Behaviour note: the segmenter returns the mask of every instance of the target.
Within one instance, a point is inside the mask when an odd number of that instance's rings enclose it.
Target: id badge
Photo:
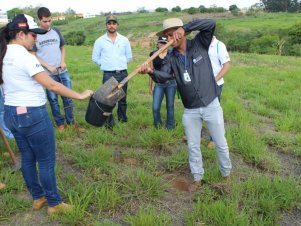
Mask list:
[[[184,80],[186,82],[191,82],[191,79],[189,74],[186,70],[183,74]]]

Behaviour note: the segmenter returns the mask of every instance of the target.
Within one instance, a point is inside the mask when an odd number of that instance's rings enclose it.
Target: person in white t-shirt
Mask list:
[[[23,14],[19,14],[14,17],[10,23],[0,29],[0,83],[3,87],[5,100],[4,105],[4,121],[13,134],[21,154],[22,174],[29,192],[32,196],[33,200],[33,210],[40,210],[44,205],[48,205],[48,214],[70,211],[72,207],[62,201],[57,188],[55,170],[55,163],[56,149],[54,131],[52,123],[47,111],[45,93],[43,87],[60,95],[75,99],[82,100],[89,98],[94,92],[88,89],[82,93],[78,93],[51,79],[45,71],[36,57],[28,51],[32,49],[36,40],[37,34],[43,34],[48,31],[38,28],[32,17]]]
[[[223,77],[227,74],[230,68],[230,59],[229,54],[226,47],[224,43],[220,41],[214,36],[213,36],[208,52],[210,58],[213,71],[218,87],[218,100],[220,101],[222,91],[223,87],[224,81]],[[214,149],[215,146],[213,141],[211,137],[207,147],[210,149]]]

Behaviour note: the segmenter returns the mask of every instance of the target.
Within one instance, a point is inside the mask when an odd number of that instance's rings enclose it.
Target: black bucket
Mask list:
[[[107,119],[112,113],[113,109],[116,106],[111,106],[103,104],[92,97],[91,97],[89,101],[89,104],[86,112],[85,119],[88,123],[94,126],[100,127],[104,125],[105,124]]]

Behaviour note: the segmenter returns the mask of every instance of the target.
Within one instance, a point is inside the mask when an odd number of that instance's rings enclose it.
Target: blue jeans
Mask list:
[[[163,124],[160,112],[161,108],[162,101],[165,93],[166,101],[166,109],[167,113],[166,126],[167,129],[172,129],[175,127],[174,118],[174,102],[176,91],[176,82],[175,80],[171,80],[166,83],[156,83],[154,88],[153,97],[153,103],[152,107],[153,113],[154,126],[157,128]]]
[[[200,148],[201,138],[202,122],[205,121],[207,125],[209,132],[212,137],[215,144],[219,167],[222,176],[228,176],[230,173],[232,168],[231,161],[229,155],[229,151],[227,143],[225,136],[225,130],[224,125],[223,112],[217,97],[207,106],[194,109],[184,109],[184,112],[182,120],[185,131],[187,137],[187,141],[189,153],[189,165],[195,181],[199,181],[203,178],[204,172],[201,150]]]
[[[67,125],[68,124],[74,124],[73,106],[73,102],[71,98],[69,98],[61,96],[63,103],[65,115],[65,117],[61,115],[59,103],[57,94],[48,90],[46,90],[47,98],[51,107],[52,113],[53,116],[57,126],[59,126],[65,124],[65,118],[66,118]],[[54,75],[50,75],[51,78],[56,81],[71,89],[72,89],[72,82],[69,76],[69,74],[67,70],[65,71]]]
[[[12,131],[21,154],[22,166],[22,172],[26,185],[34,200],[41,198],[43,195],[47,200],[49,206],[54,206],[62,202],[60,195],[58,193],[55,172],[54,167],[55,169],[56,149],[54,131],[52,123],[47,111],[46,105],[38,107],[27,107],[27,113],[19,114],[15,113],[17,107],[5,105],[5,111],[4,118],[8,128]],[[36,162],[38,165],[39,172],[38,174]]]
[[[117,114],[119,122],[127,122],[128,120],[126,113],[127,107],[127,95],[124,95],[126,96],[119,101],[118,102]],[[124,71],[116,73],[108,72],[110,73],[104,72],[103,77],[103,83],[104,83],[112,77],[113,77],[119,82],[121,82],[128,74],[126,70],[124,70]],[[106,123],[108,127],[113,127],[115,124],[114,118],[112,113],[108,118]],[[127,94],[128,83],[127,83],[121,88],[124,90],[125,94]]]
[[[5,123],[4,120],[4,98],[0,89],[0,126],[4,133],[6,137],[10,139],[14,138],[12,132],[7,128]]]

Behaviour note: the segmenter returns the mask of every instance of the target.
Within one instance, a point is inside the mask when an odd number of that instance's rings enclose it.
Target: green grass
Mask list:
[[[151,104],[152,100],[148,93],[148,75],[138,75],[129,82],[128,97],[128,114],[129,122],[125,124],[118,123],[113,131],[92,126],[86,123],[84,119],[88,101],[74,101],[75,108],[74,112],[78,123],[87,130],[80,135],[68,127],[64,133],[56,133],[57,149],[57,163],[56,168],[59,190],[64,200],[76,207],[70,214],[48,217],[45,208],[37,212],[31,210],[31,198],[28,194],[20,171],[12,172],[10,159],[4,153],[4,148],[0,143],[0,182],[7,183],[7,188],[0,192],[0,225],[26,224],[30,218],[31,224],[90,225],[279,225],[287,222],[280,217],[287,212],[300,214],[301,200],[300,193],[301,185],[299,165],[301,154],[300,116],[301,108],[301,91],[300,87],[301,73],[300,58],[250,54],[231,53],[231,72],[226,76],[222,99],[227,139],[234,168],[231,182],[224,183],[220,174],[215,151],[206,149],[208,137],[204,136],[201,145],[205,171],[204,183],[199,191],[194,195],[177,190],[170,182],[180,176],[190,180],[187,146],[182,140],[184,133],[181,123],[183,107],[179,98],[175,102],[175,119],[178,127],[172,131],[153,128]],[[74,90],[81,91],[88,89],[96,90],[101,86],[102,75],[98,67],[91,62],[92,46],[75,47],[67,46],[66,51],[68,69],[72,78]],[[166,17],[184,15],[180,14],[156,14],[120,15],[121,33],[137,35],[138,39],[161,27],[160,21]],[[293,24],[300,14],[279,14],[280,22],[274,13],[261,17],[228,19],[223,21],[229,29],[239,29],[243,27],[265,27],[266,20],[271,21],[271,26],[277,23]],[[77,27],[92,30],[87,42],[91,42],[104,31],[104,17],[79,21],[62,28],[67,32]],[[150,48],[135,47],[133,51],[134,59],[129,65],[129,72],[133,70],[149,56]],[[9,141],[18,158],[19,154],[13,141]],[[165,102],[162,106],[162,117],[166,119]]]

